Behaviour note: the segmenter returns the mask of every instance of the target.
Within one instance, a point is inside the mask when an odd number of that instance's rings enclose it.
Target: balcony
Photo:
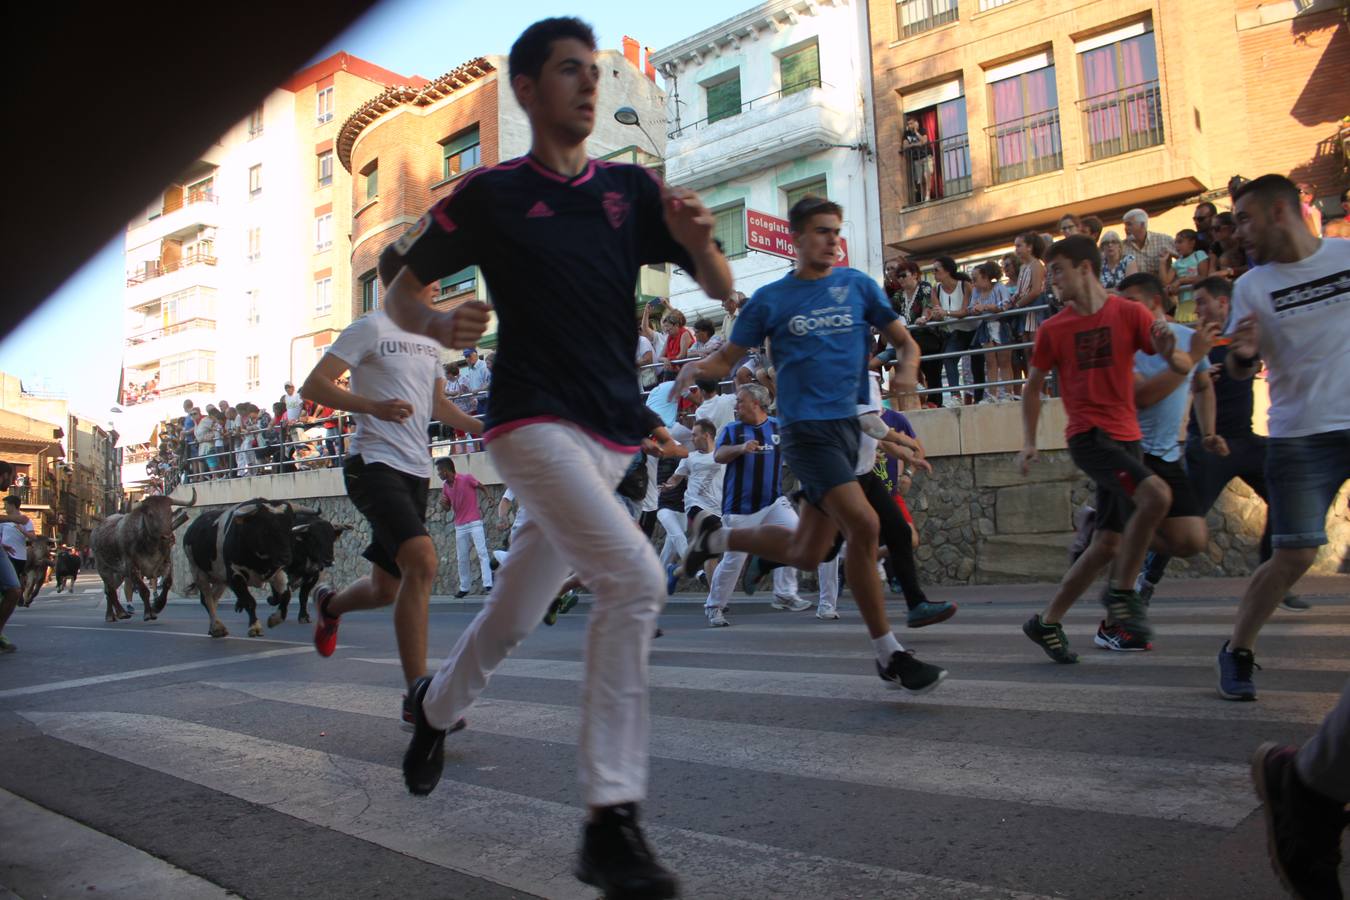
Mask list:
[[[183,256],[179,261],[171,263],[146,262],[142,270],[128,273],[125,304],[129,309],[142,306],[164,296],[195,287],[218,288],[217,257],[207,252],[195,252]]]
[[[772,93],[743,102],[737,113],[711,121],[707,119],[684,125],[670,132],[666,165],[667,181],[697,190],[808,155],[838,144],[851,143],[854,101],[847,93],[823,82],[806,88]]]
[[[38,486],[30,483],[26,485],[15,485],[10,488],[8,493],[19,498],[21,508],[54,508],[56,500],[55,491],[50,485]]]
[[[906,146],[901,152],[906,186],[902,196],[905,207],[913,207],[970,193],[973,189],[968,134],[960,134],[922,144]]]
[[[1086,98],[1076,102],[1082,120],[1086,157],[1090,162],[1164,144],[1164,136],[1160,86],[1157,80]]]
[[[210,336],[216,329],[216,320],[205,317],[195,317],[167,326],[139,331],[128,335],[125,340],[124,364],[129,367],[145,370],[156,368],[157,361],[164,357],[200,349],[210,349],[213,343]]]
[[[898,0],[896,7],[900,38],[908,38],[958,20],[959,12],[957,0]]]
[[[126,239],[126,247],[137,247],[167,239],[182,240],[190,237],[203,228],[219,227],[220,221],[219,205],[217,195],[209,191],[185,193],[181,205],[175,206],[165,205],[160,215],[146,223],[129,230]]]
[[[994,184],[1001,184],[1063,169],[1063,158],[1058,109],[1047,111],[997,124],[986,128],[989,144],[989,156]]]

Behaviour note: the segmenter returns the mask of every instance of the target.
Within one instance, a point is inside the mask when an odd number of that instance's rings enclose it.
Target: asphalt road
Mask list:
[[[1350,674],[1350,578],[1321,578],[1300,586],[1314,611],[1275,614],[1258,647],[1260,702],[1231,704],[1215,696],[1213,658],[1230,625],[1238,581],[1172,581],[1155,598],[1156,651],[1114,655],[1090,647],[1097,609],[1085,600],[1067,628],[1083,664],[1055,667],[1018,630],[1046,593],[1044,586],[934,590],[962,605],[953,621],[899,637],[952,674],[937,692],[918,699],[888,689],[874,676],[870,647],[856,611],[846,600],[839,623],[773,610],[760,598],[733,602],[730,629],[707,629],[697,597],[680,597],[668,607],[652,654],[653,778],[644,816],[657,854],[680,874],[687,898],[1209,898],[1264,900],[1282,895],[1266,861],[1262,821],[1246,771],[1250,753],[1262,740],[1302,741],[1335,701]],[[401,685],[388,613],[348,616],[335,657],[324,661],[311,650],[309,628],[290,621],[259,639],[246,638],[243,615],[225,615],[232,637],[209,639],[205,612],[191,599],[175,599],[158,621],[105,624],[95,580],[83,577],[74,596],[44,592],[32,608],[18,610],[6,632],[20,649],[0,662],[0,896],[178,896],[312,897],[595,898],[569,874],[582,812],[574,775],[586,601],[552,628],[542,627],[509,659],[448,749],[445,779],[429,799],[407,796],[397,767],[407,740],[398,722]],[[437,600],[432,609],[432,656],[447,652],[478,604]]]

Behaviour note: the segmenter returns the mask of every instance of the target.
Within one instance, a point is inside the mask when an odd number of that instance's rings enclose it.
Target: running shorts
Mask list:
[[[396,560],[399,548],[408,540],[429,534],[425,525],[430,482],[428,477],[408,474],[383,463],[367,463],[357,454],[346,458],[343,463],[344,481],[349,498],[371,525],[372,541],[363,553],[363,557],[395,577],[402,576]]]

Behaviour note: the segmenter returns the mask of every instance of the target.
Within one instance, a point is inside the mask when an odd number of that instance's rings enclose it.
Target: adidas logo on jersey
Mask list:
[[[527,212],[526,217],[531,218],[550,217],[556,214],[543,200],[539,201]]]

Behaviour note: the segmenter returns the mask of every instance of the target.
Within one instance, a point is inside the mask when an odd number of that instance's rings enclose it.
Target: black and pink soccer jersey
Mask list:
[[[423,283],[430,283],[475,264],[483,273],[498,320],[498,348],[494,364],[487,421],[488,437],[532,420],[561,419],[577,424],[607,442],[635,447],[647,432],[634,360],[637,338],[635,290],[641,265],[671,262],[693,273],[692,261],[666,228],[657,177],[636,165],[592,161],[580,175],[567,179],[528,155],[466,176],[451,195],[440,201],[380,257],[380,276],[389,282],[404,265]]]

